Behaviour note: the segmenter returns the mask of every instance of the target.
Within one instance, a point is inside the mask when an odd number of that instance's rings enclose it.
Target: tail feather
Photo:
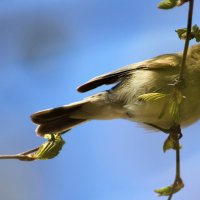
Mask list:
[[[81,119],[71,119],[66,117],[55,120],[49,123],[41,124],[37,127],[36,131],[38,135],[42,136],[48,133],[61,133],[65,132],[69,130],[73,127],[77,125],[86,121],[87,120]]]
[[[39,124],[47,123],[63,117],[69,116],[75,111],[79,110],[85,103],[86,102],[80,102],[69,105],[65,106],[59,107],[51,109],[43,110],[35,113],[31,115],[31,118],[34,123]]]
[[[34,113],[31,117],[32,121],[38,125],[36,132],[38,135],[42,136],[49,133],[62,133],[67,131],[77,125],[87,121],[95,119],[99,119],[103,120],[108,119],[120,118],[123,116],[123,112],[121,110],[121,106],[115,103],[110,102],[107,96],[107,92],[102,92],[89,97],[81,101],[66,105],[62,107],[55,108],[41,111]]]
[[[36,130],[36,133],[41,136],[42,136],[49,133],[62,133],[67,131],[73,127],[77,125],[86,121],[87,121],[87,118],[84,118],[72,117],[73,113],[78,112],[82,113],[81,109],[84,104],[89,102],[83,101],[82,101],[75,103],[71,104],[61,107],[50,109],[45,110],[37,112],[31,115],[31,118],[34,123],[38,124],[38,126]]]

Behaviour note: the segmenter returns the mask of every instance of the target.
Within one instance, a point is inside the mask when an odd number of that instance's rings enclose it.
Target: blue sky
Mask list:
[[[94,93],[109,88],[103,87],[84,94],[77,93],[75,88],[94,76],[113,70],[128,64],[144,60],[160,54],[179,51],[183,49],[183,42],[178,39],[174,30],[181,27],[185,27],[187,15],[187,6],[168,11],[157,10],[156,6],[159,1],[103,0],[42,0],[26,1],[15,0],[0,2],[0,24],[1,28],[0,39],[0,71],[1,75],[0,84],[1,133],[0,150],[2,154],[18,153],[41,144],[43,140],[34,134],[35,125],[31,123],[29,116],[34,112],[39,110],[58,106],[79,100]],[[0,199],[9,200],[45,199],[52,200],[58,199],[83,200],[154,200],[158,197],[152,190],[172,183],[174,177],[175,163],[174,152],[163,153],[161,148],[167,135],[146,131],[138,125],[124,120],[114,120],[110,121],[93,121],[75,128],[63,137],[67,142],[58,158],[49,161],[23,162],[7,160],[2,160],[0,167]],[[184,130],[182,157],[182,174],[186,187],[180,193],[175,196],[176,200],[198,199],[200,179],[199,180],[200,156],[199,142],[200,138],[198,132],[200,125],[199,122]],[[194,23],[199,24],[199,1],[195,6]],[[167,199],[159,197],[158,199]]]

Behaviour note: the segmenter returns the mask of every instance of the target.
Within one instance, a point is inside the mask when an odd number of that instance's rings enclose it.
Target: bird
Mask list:
[[[160,130],[169,130],[175,121],[168,111],[169,98],[168,97],[174,89],[173,83],[179,76],[183,54],[183,52],[176,52],[178,53],[165,54],[143,61],[125,66],[115,71],[98,76],[90,80],[77,88],[78,92],[83,93],[104,85],[112,85],[110,89],[97,93],[82,100],[55,108],[45,109],[32,114],[31,119],[33,123],[37,124],[36,133],[37,135],[42,136],[52,133],[61,134],[70,130],[76,126],[92,120],[99,120],[124,119],[136,122],[148,129],[157,128]],[[189,126],[200,119],[200,62],[200,43],[189,47],[186,62],[187,69],[184,75],[186,86],[180,89],[184,99],[180,104],[180,126],[183,127]],[[146,94],[165,94],[166,98],[157,98],[157,100],[151,101],[146,101],[140,97]]]

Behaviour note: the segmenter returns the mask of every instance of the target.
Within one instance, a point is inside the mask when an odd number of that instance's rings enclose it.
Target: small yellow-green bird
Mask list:
[[[170,96],[174,88],[172,85],[179,75],[180,67],[182,59],[182,52],[162,55],[150,59],[123,67],[117,70],[94,78],[77,88],[78,92],[86,92],[102,85],[114,84],[114,86],[109,90],[104,91],[88,97],[80,101],[59,107],[40,111],[32,114],[31,118],[34,123],[38,124],[36,131],[38,135],[42,136],[49,133],[63,133],[80,124],[94,119],[97,120],[106,120],[120,118],[126,119],[143,124],[147,124],[162,129],[169,129],[175,121],[168,111]],[[195,122],[200,119],[200,44],[190,47],[189,49],[186,62],[187,68],[185,76],[186,87],[185,87],[180,91],[185,98],[180,104],[179,110],[180,116],[180,126],[187,126]],[[164,98],[159,98],[149,101],[145,101],[142,97],[146,94],[152,94],[162,94]]]

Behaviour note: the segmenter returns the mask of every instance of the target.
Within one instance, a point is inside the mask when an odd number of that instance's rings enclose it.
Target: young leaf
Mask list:
[[[174,139],[170,136],[165,140],[163,147],[163,151],[165,152],[171,149],[174,149],[175,151],[176,147],[176,143]],[[179,143],[179,149],[183,148],[182,147]]]
[[[175,141],[169,136],[165,141],[163,147],[163,151],[166,152],[168,150],[176,148],[175,147]]]
[[[173,194],[181,190],[184,186],[184,184],[182,180],[180,179],[175,183],[175,187],[172,185],[165,187],[155,190],[153,190],[157,193],[158,193],[159,196],[167,196],[171,195],[172,192]]]
[[[168,94],[158,93],[149,93],[141,95],[137,98],[140,100],[147,101],[145,102],[151,101],[155,101],[166,97],[167,95]]]
[[[176,90],[172,93],[172,95],[169,102],[169,113],[173,119],[175,121],[173,122],[179,123],[180,119],[180,115],[179,111],[180,105],[184,97],[180,91]]]
[[[187,32],[187,28],[180,28],[182,29],[178,29],[174,31],[177,32],[178,36],[181,40],[186,40]]]
[[[192,28],[192,32],[194,36],[194,37],[196,40],[196,42],[200,42],[200,28],[196,25],[195,24]]]
[[[200,42],[200,28],[196,25],[195,24],[192,28],[191,33],[190,40],[195,38],[196,42]],[[178,35],[178,37],[182,40],[186,40],[187,32],[187,28],[180,28],[182,29],[177,29],[176,31]]]
[[[165,0],[161,1],[158,5],[158,8],[163,9],[171,9],[175,7],[176,5],[177,7],[178,1],[179,0]]]
[[[180,6],[189,1],[191,0],[178,0],[177,6]]]
[[[42,144],[36,154],[35,154],[32,156],[36,159],[39,159],[44,160],[51,159],[57,156],[65,143],[65,142],[60,135],[54,134],[48,134],[44,137],[48,139],[48,141]]]
[[[179,105],[176,101],[175,99],[172,99],[170,102],[169,112],[174,121],[178,123],[180,120],[179,109]]]

